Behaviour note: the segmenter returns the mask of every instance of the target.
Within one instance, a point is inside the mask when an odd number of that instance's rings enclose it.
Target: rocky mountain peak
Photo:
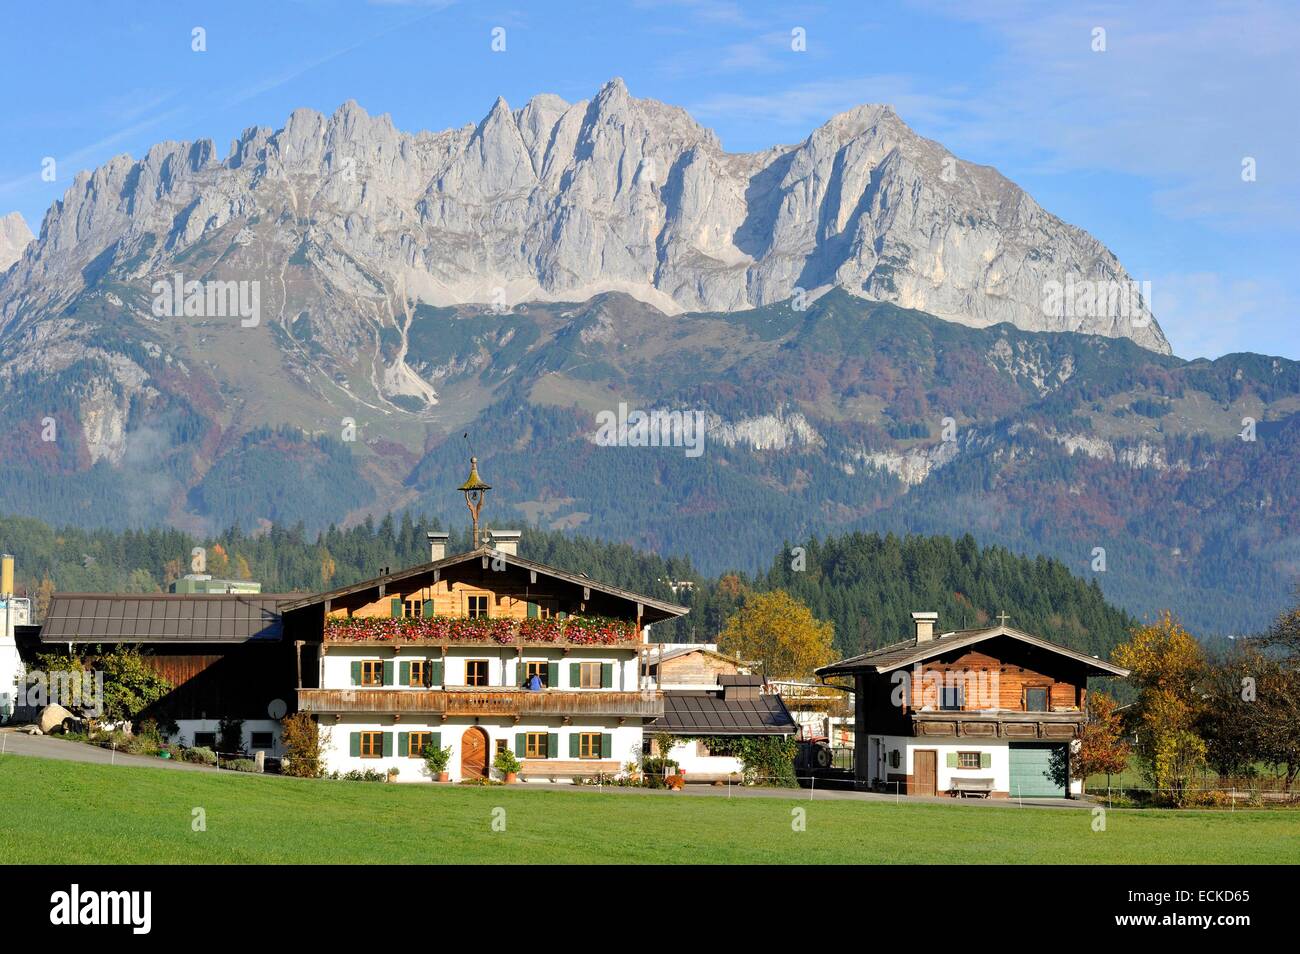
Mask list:
[[[340,343],[367,334],[352,295],[387,297],[383,314],[405,312],[399,300],[437,305],[497,300],[580,300],[608,290],[629,294],[668,313],[746,309],[838,287],[860,297],[891,302],[974,327],[1009,322],[1025,330],[1077,331],[1127,338],[1164,353],[1169,347],[1143,301],[1135,314],[1052,312],[1044,303],[1047,286],[1068,281],[1128,283],[1129,277],[1112,253],[1086,233],[1052,216],[997,171],[958,160],[939,144],[916,135],[888,105],[862,105],[832,117],[799,144],[731,154],[682,108],[634,96],[617,77],[577,104],[543,93],[515,112],[499,97],[478,124],[436,133],[406,133],[349,100],[328,117],[311,109],[294,110],[281,130],[247,129],[222,162],[210,141],[159,143],[138,160],[119,155],[92,173],[82,173],[52,210],[30,259],[0,281],[0,328],[21,313],[33,319],[65,305],[102,275],[145,284],[200,243],[218,249],[255,230],[273,258],[258,266],[270,277],[289,267],[308,270],[286,291],[285,315],[311,311],[330,323]]]
[[[4,271],[22,256],[24,250],[35,238],[22,215],[16,211],[0,217],[0,272]]]

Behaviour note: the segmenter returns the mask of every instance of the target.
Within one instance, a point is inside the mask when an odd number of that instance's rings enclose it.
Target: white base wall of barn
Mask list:
[[[734,756],[710,755],[703,743],[695,739],[673,745],[669,753],[669,758],[677,762],[680,769],[686,773],[686,782],[724,780],[732,776],[739,777],[743,772],[743,762]]]
[[[471,735],[481,733],[486,739],[486,762],[489,778],[501,777],[492,766],[499,743],[517,753],[518,736],[530,734],[546,735],[548,750],[553,742],[559,751],[544,758],[524,758],[520,784],[570,783],[574,777],[622,772],[627,763],[639,757],[642,743],[642,725],[619,724],[619,719],[598,719],[565,725],[560,718],[514,722],[508,718],[450,718],[441,723],[419,722],[406,718],[397,723],[390,717],[364,716],[320,717],[324,771],[342,774],[354,771],[372,771],[385,774],[392,768],[398,768],[397,783],[434,782],[426,772],[423,757],[400,753],[402,737],[414,733],[435,733],[440,745],[452,748],[447,769],[450,781],[457,782],[467,777],[463,760],[477,748]],[[598,735],[609,742],[609,750],[596,758],[572,755],[575,736]],[[378,756],[353,754],[359,741],[352,738],[363,733],[379,733],[383,748]]]
[[[281,726],[278,721],[269,719],[243,720],[242,731],[242,745],[244,752],[251,754],[262,750],[269,756],[279,757],[283,754],[281,743]],[[217,738],[210,747],[220,751],[220,721],[216,719],[176,719],[177,731],[169,737],[169,741],[190,748],[197,744],[196,738],[210,733]],[[263,736],[270,734],[269,744],[253,744],[268,742]],[[223,755],[233,754],[222,750]],[[208,744],[208,740],[204,738],[204,744]]]
[[[1079,742],[1037,743],[998,739],[980,740],[967,738],[943,737],[919,739],[911,736],[886,736],[870,735],[865,739],[866,777],[869,783],[881,783],[891,792],[895,782],[906,793],[906,780],[911,779],[914,786],[920,783],[917,775],[918,751],[935,752],[936,794],[943,795],[956,791],[962,783],[974,787],[984,780],[990,780],[994,797],[1043,797],[1040,792],[1026,791],[1017,783],[1020,773],[1013,779],[1013,750],[1046,749],[1049,745],[1062,749],[1077,746]],[[1071,779],[1067,786],[1071,795],[1082,795],[1082,781]],[[974,761],[970,753],[980,755],[980,767],[961,767]]]

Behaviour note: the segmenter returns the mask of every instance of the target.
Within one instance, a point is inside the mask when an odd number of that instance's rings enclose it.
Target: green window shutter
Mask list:
[[[430,734],[430,739],[428,744],[436,748],[441,748],[441,732],[434,732]]]
[[[948,768],[957,768],[958,764],[958,755],[954,752],[948,752],[946,758],[946,763]]]
[[[547,737],[547,748],[546,752],[547,758],[559,758],[559,737],[558,733],[549,733]]]
[[[349,748],[350,756],[355,757],[360,757],[360,732],[352,732],[350,735]]]
[[[384,660],[382,669],[383,673],[382,678],[382,682],[384,686],[389,686],[393,685],[394,669],[392,660]]]
[[[409,661],[401,661],[399,664],[399,685],[406,686],[410,685],[410,671],[411,665]]]
[[[601,736],[601,750],[599,754],[601,758],[609,758],[612,754],[612,733],[603,733]]]
[[[399,598],[391,598],[391,617],[402,617],[403,613],[403,609],[402,600]]]
[[[393,732],[384,732],[382,735],[382,755],[385,757],[391,757],[393,754]]]
[[[570,688],[579,688],[581,681],[581,668],[579,663],[570,663]]]
[[[547,662],[547,688],[559,688],[559,662]]]
[[[525,758],[527,737],[526,733],[517,733],[515,737],[515,755],[519,758]]]
[[[520,687],[526,686],[527,682],[527,666],[525,660],[519,659],[516,664],[518,677],[517,682]]]
[[[422,613],[425,618],[429,618],[434,616],[434,601],[430,599],[423,600]]]
[[[980,753],[980,764],[981,768],[991,768],[992,757],[991,753],[985,752]]]
[[[398,753],[403,756],[411,755],[410,748],[410,732],[398,732]]]
[[[601,688],[612,688],[613,684],[613,663],[601,663]]]
[[[580,753],[579,748],[579,733],[572,731],[569,735],[569,754],[570,758],[578,758]]]
[[[430,685],[443,685],[444,679],[444,662],[442,659],[432,660],[429,667],[430,673]]]
[[[527,602],[527,617],[535,619],[539,617],[539,609],[538,604],[531,602]]]
[[[360,660],[351,662],[351,684],[358,687],[361,683],[361,676],[362,664]]]

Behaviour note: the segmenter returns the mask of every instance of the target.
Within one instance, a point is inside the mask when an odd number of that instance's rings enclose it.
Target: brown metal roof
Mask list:
[[[645,726],[647,732],[661,731],[681,735],[793,735],[798,728],[778,694],[760,695],[753,698],[725,699],[720,691],[698,690],[664,690],[664,716]]]
[[[299,598],[301,594],[122,594],[55,593],[40,632],[42,642],[239,642],[254,640],[278,640],[282,637],[281,604]]]
[[[1099,659],[1009,627],[998,626],[990,628],[953,631],[919,643],[914,639],[889,645],[858,656],[847,658],[815,671],[818,676],[849,674],[870,669],[880,673],[886,672],[999,636],[1005,636],[1080,662],[1105,675],[1128,676],[1128,670]]]

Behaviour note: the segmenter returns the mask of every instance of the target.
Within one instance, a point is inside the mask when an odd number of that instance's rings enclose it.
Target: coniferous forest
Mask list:
[[[980,547],[969,534],[955,540],[941,536],[904,536],[857,533],[792,543],[773,554],[769,568],[756,574],[729,572],[712,578],[699,573],[688,558],[664,557],[627,546],[556,531],[525,530],[519,553],[527,558],[690,607],[687,617],[655,628],[657,640],[711,642],[748,592],[782,588],[807,604],[816,616],[834,623],[836,650],[847,656],[908,637],[912,610],[938,611],[944,630],[991,624],[998,613],[1008,613],[1010,624],[1084,652],[1106,656],[1136,620],[1107,603],[1097,583],[1078,579],[1059,560],[1023,557],[1001,547]],[[306,592],[341,586],[377,575],[385,565],[396,568],[428,561],[426,530],[440,529],[439,521],[406,514],[309,535],[300,524],[250,534],[237,526],[206,540],[172,529],[120,531],[55,528],[32,518],[0,517],[0,549],[16,555],[19,587],[33,598],[38,614],[53,591],[158,592],[189,570],[192,548],[206,548],[206,571],[214,576],[258,580],[265,592]],[[451,553],[469,549],[468,533],[452,532]]]

